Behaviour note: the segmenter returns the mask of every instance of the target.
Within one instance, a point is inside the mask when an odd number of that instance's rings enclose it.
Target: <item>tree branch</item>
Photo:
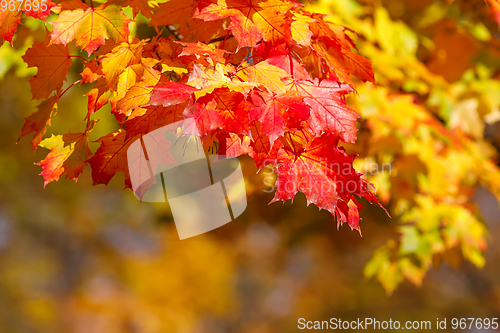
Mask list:
[[[183,36],[180,34],[178,32],[174,26],[172,25],[168,25],[165,27],[169,30],[170,34],[174,36],[178,41],[182,40]]]

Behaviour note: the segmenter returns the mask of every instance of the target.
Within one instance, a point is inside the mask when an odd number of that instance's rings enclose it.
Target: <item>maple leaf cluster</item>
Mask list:
[[[358,113],[345,104],[345,96],[355,90],[354,77],[362,81],[374,81],[374,74],[369,61],[356,53],[354,44],[344,27],[327,22],[322,15],[307,12],[299,2],[292,0],[173,0],[161,3],[141,0],[112,0],[97,7],[73,0],[49,7],[58,16],[49,23],[53,28],[44,41],[34,43],[23,58],[30,67],[38,67],[38,72],[30,81],[33,98],[42,100],[37,111],[27,118],[21,136],[34,132],[32,145],[51,149],[46,158],[40,162],[45,183],[58,180],[62,174],[75,181],[86,165],[90,164],[94,184],[107,184],[118,171],[124,172],[126,187],[131,187],[126,152],[131,143],[150,131],[183,119],[183,133],[199,136],[207,148],[217,141],[220,155],[251,155],[259,168],[269,165],[276,166],[277,190],[273,201],[293,199],[297,192],[304,192],[308,202],[331,212],[340,224],[346,222],[351,228],[359,230],[359,211],[362,207],[356,197],[363,197],[370,202],[377,202],[370,186],[352,166],[355,156],[346,154],[340,143],[353,143],[356,139]],[[79,84],[93,84],[88,96],[87,126],[84,132],[53,136],[42,141],[46,128],[57,109],[57,102],[74,56],[70,54],[68,44],[73,41],[87,54]],[[95,113],[108,103],[119,124],[119,129],[98,139],[100,146],[93,155],[88,146],[88,137],[97,120]],[[138,39],[131,34],[128,26],[141,13],[159,33],[149,39]],[[17,23],[12,23],[10,28],[0,33],[0,37],[10,42]],[[123,9],[129,5],[132,9],[132,19],[123,13]]]

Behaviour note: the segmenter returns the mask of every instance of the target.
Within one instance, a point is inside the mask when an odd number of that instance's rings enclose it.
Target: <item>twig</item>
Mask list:
[[[173,35],[178,41],[182,40],[183,36],[178,33],[176,29],[173,25],[168,25],[166,26],[172,36]]]
[[[80,82],[81,80],[82,79],[78,80],[73,83],[68,87],[59,95],[58,99],[59,99],[72,87],[76,84]]]

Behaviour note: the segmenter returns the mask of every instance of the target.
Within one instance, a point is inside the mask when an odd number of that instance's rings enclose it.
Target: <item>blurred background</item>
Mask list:
[[[35,39],[43,39],[43,31],[34,23],[19,27],[19,34],[31,36],[14,40],[14,49],[5,43],[0,49],[0,137],[3,143],[0,152],[0,333],[55,332],[74,333],[225,332],[258,333],[298,332],[298,319],[315,320],[371,318],[382,320],[416,321],[448,318],[448,331],[452,318],[500,318],[500,213],[498,206],[497,150],[500,145],[499,35],[500,5],[494,1],[385,0],[381,1],[327,0],[308,3],[308,10],[331,14],[332,21],[357,31],[352,36],[361,54],[373,62],[378,88],[358,82],[358,92],[349,102],[363,116],[356,145],[346,147],[350,153],[360,154],[358,168],[363,169],[363,163],[390,164],[392,170],[366,176],[377,185],[377,196],[393,215],[391,219],[375,204],[361,211],[363,236],[345,226],[338,229],[331,214],[308,205],[300,193],[293,202],[268,204],[274,195],[265,191],[263,170],[258,174],[252,159],[241,158],[249,196],[247,209],[237,220],[207,234],[179,242],[168,204],[140,203],[130,190],[123,190],[123,177],[115,176],[109,185],[93,187],[88,167],[77,181],[61,180],[44,187],[38,163],[48,152],[40,147],[34,153],[26,137],[17,142],[25,118],[36,109],[26,77],[35,73],[22,65],[20,57]],[[86,111],[88,88],[76,86],[63,95],[50,129],[54,133],[81,132]],[[447,220],[433,213],[436,206],[445,204],[451,213],[461,212],[452,223],[438,227],[446,233],[433,243],[424,237],[435,232],[422,225],[432,219]],[[101,111],[101,119],[90,137],[94,140],[118,126],[112,116]],[[446,228],[464,222],[463,235],[454,243]],[[82,67],[76,62],[71,69],[68,83],[78,80]],[[410,274],[399,259],[411,257],[414,267]],[[452,141],[459,140],[464,148],[453,148]],[[464,234],[480,234],[472,240]]]

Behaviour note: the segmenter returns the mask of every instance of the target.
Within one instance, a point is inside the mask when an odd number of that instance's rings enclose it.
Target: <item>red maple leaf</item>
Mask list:
[[[296,128],[300,126],[300,122],[309,119],[310,115],[309,107],[304,103],[303,98],[292,93],[281,94],[279,95],[262,92],[251,95],[252,101],[257,107],[252,108],[250,112],[250,119],[259,121],[262,125],[262,132],[269,137],[271,144],[277,139],[282,136],[287,128]]]
[[[134,138],[125,139],[126,137],[126,131],[121,129],[120,130],[110,133],[102,137],[97,140],[101,145],[94,154],[88,161],[92,169],[92,177],[94,185],[101,184],[107,185],[116,173],[120,171],[125,174],[126,187],[131,187],[130,178],[128,170],[127,155],[127,148],[134,142]]]
[[[362,207],[356,200],[353,194],[366,198],[370,201],[376,200],[370,190],[366,181],[361,178],[361,174],[354,170],[352,163],[356,155],[347,155],[343,148],[337,148],[339,138],[331,134],[325,134],[310,141],[305,141],[303,134],[295,133],[290,135],[286,146],[281,149],[278,158],[278,166],[276,170],[278,177],[276,184],[277,188],[273,201],[280,201],[292,200],[299,191],[305,194],[308,204],[314,204],[321,209],[328,210],[332,215],[337,216],[338,223],[348,222],[351,228],[359,231],[359,216],[357,208]],[[350,200],[356,205],[349,204]]]
[[[358,113],[347,106],[342,97],[353,90],[349,85],[342,85],[335,81],[329,80],[323,80],[320,82],[316,78],[314,81],[296,80],[290,80],[288,89],[295,92],[299,95],[304,97],[304,101],[310,108],[311,119],[310,120],[310,125],[316,136],[320,136],[322,132],[330,133],[339,136],[342,141],[352,143],[356,140],[356,134],[357,130],[355,124],[357,119],[360,117]]]
[[[230,0],[226,1],[218,1],[217,4],[211,4],[196,12],[193,17],[208,21],[231,17],[231,23],[228,28],[239,42],[239,47],[252,47],[258,43],[262,38],[267,41],[273,41],[274,43],[285,42],[291,38],[290,22],[289,18],[285,16],[289,9],[293,8],[296,4],[288,1],[274,0],[263,1],[241,0]]]
[[[192,93],[197,90],[196,88],[180,83],[173,81],[169,81],[163,84],[155,86],[152,90],[149,100],[148,105],[161,105],[165,107],[185,102],[192,98]]]
[[[140,134],[145,134],[163,126],[179,121],[184,119],[182,115],[188,103],[181,104],[173,105],[169,107],[157,106],[150,106],[145,108],[145,114],[134,117],[129,117],[124,123],[126,134],[126,139],[136,136]]]

